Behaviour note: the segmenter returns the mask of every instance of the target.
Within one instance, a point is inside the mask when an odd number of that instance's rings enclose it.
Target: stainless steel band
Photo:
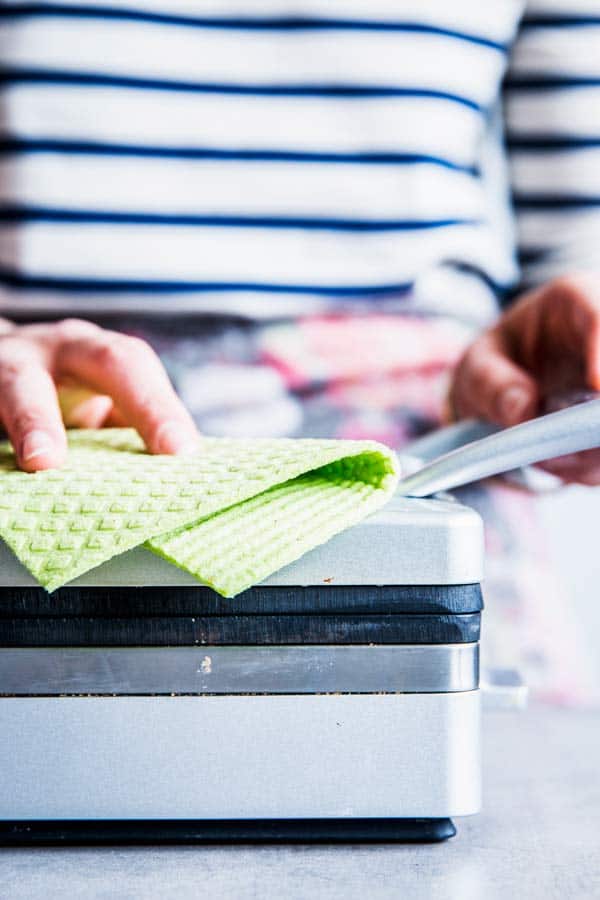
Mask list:
[[[479,644],[469,643],[438,645],[333,645],[106,648],[0,648],[0,696],[235,694],[409,693],[449,693],[475,690],[479,684]]]
[[[479,712],[480,690],[451,693],[201,696],[0,697],[0,820],[97,820],[210,819],[433,818],[472,814],[480,808]]]

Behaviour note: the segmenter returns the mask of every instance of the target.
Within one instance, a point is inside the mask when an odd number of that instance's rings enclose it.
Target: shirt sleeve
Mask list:
[[[531,0],[527,5],[519,33],[512,51],[504,87],[505,122],[513,200],[517,221],[518,249],[522,274],[522,288],[528,288],[568,272],[600,270],[600,0]]]

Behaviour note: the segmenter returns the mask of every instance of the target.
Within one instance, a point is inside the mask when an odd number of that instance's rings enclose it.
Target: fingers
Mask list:
[[[61,416],[55,387],[44,358],[31,343],[19,339],[5,338],[0,346],[0,416],[13,446],[18,464],[23,470],[31,472],[61,465],[66,457],[66,436]]]
[[[58,398],[63,421],[66,427],[81,428],[99,428],[106,424],[113,409],[113,402],[110,397],[97,394],[85,388],[74,386],[59,385],[58,390]]]
[[[547,364],[550,369],[550,381],[554,389],[586,385],[596,390],[600,390],[600,283],[597,277],[588,273],[579,273],[560,277],[543,286],[533,293],[532,299],[538,298],[539,316],[537,331],[543,330],[547,338],[546,352]],[[517,316],[517,326],[521,324]],[[552,379],[552,372],[556,373]]]
[[[456,414],[462,417],[481,417],[500,425],[507,426],[517,424],[535,415],[538,407],[539,395],[535,379],[512,360],[504,337],[499,329],[493,329],[483,335],[470,346],[457,367],[451,392],[451,402]]]
[[[557,476],[567,483],[577,483],[592,486],[600,484],[600,450],[595,449],[566,455],[547,461],[539,466]]]
[[[113,427],[118,428],[125,427],[128,425],[127,421],[117,408],[113,404],[111,411],[108,416],[104,424],[107,427]]]
[[[93,327],[70,336],[66,333],[57,360],[59,375],[75,379],[97,393],[109,396],[125,421],[137,429],[152,453],[177,453],[192,450],[197,445],[198,433],[191,417],[177,396],[160,361],[149,345],[139,339]]]
[[[594,316],[590,317],[590,321],[585,342],[585,353],[586,377],[587,385],[596,391],[600,391],[600,308],[598,308]]]
[[[523,296],[505,315],[502,320],[505,331],[519,345],[521,361],[536,372],[547,395],[586,385],[600,391],[600,280],[592,274],[579,273],[561,276]]]
[[[27,472],[61,465],[66,455],[66,438],[61,411],[67,424],[78,427],[99,427],[105,423],[134,425],[153,453],[181,453],[196,446],[198,435],[193,421],[177,397],[159,360],[150,347],[140,340],[104,330],[84,321],[68,320],[53,326],[31,326],[6,333],[0,345],[0,417],[14,446],[18,464]],[[59,398],[54,379],[69,382],[61,386]]]

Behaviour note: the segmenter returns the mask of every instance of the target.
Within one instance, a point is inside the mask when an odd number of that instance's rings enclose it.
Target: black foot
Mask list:
[[[167,843],[266,843],[273,842],[286,843],[341,842],[345,843],[426,842],[439,842],[454,836],[457,832],[450,818],[426,819],[307,819],[267,820],[150,820],[93,821],[85,820],[59,821],[0,821],[0,845],[144,844]]]

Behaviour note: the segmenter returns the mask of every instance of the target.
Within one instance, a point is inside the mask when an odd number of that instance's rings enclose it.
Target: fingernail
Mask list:
[[[507,422],[515,422],[521,419],[530,401],[530,395],[528,391],[522,387],[518,386],[513,386],[504,391],[499,400],[500,413],[502,421]]]
[[[50,435],[43,431],[39,430],[33,430],[26,435],[22,444],[22,460],[26,462],[54,450],[55,444]]]
[[[189,429],[177,422],[165,422],[159,428],[156,434],[156,439],[159,452],[169,454],[174,453],[181,454],[190,453],[197,449],[197,440],[190,438],[190,434]]]

